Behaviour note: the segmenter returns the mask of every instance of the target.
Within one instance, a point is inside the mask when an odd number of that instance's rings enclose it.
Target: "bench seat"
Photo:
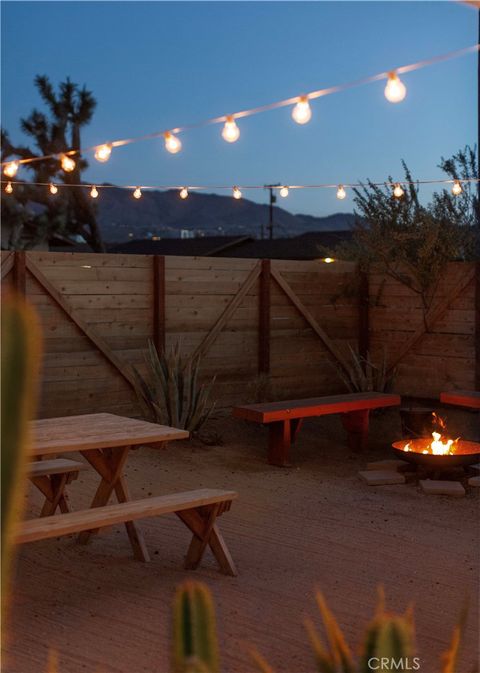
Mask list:
[[[369,412],[373,409],[400,405],[401,399],[399,395],[371,392],[363,392],[329,396],[241,406],[233,409],[234,417],[263,424],[269,424],[269,439],[268,462],[275,465],[289,466],[289,451],[291,443],[295,440],[304,418],[341,413],[344,426],[348,433],[350,447],[354,450],[364,449],[368,436]]]
[[[35,487],[45,496],[45,501],[41,511],[41,517],[53,515],[58,507],[64,513],[69,512],[67,496],[65,489],[66,485],[78,477],[79,471],[88,469],[88,465],[83,462],[62,458],[33,461],[27,464],[27,476]]]
[[[16,534],[16,543],[26,543],[90,530],[164,514],[175,513],[194,534],[187,555],[185,568],[197,568],[207,544],[209,545],[223,572],[232,575],[236,574],[235,567],[224,541],[215,523],[216,517],[229,509],[232,501],[239,496],[236,492],[211,489],[201,489],[186,492],[160,496],[110,505],[37,519],[22,522]]]
[[[440,396],[440,400],[442,403],[474,409],[480,409],[480,392],[476,391],[450,391],[448,392],[441,392]]]

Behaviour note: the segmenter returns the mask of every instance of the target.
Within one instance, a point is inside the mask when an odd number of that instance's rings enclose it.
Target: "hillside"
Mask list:
[[[153,235],[164,237],[179,237],[181,230],[192,230],[198,235],[245,235],[260,236],[262,223],[266,227],[268,220],[268,206],[259,204],[244,198],[238,201],[228,196],[220,196],[213,194],[191,193],[187,200],[181,200],[176,191],[157,191],[145,192],[140,200],[135,200],[130,192],[125,190],[104,189],[97,204],[97,212],[104,238],[107,243],[143,238]],[[355,219],[352,213],[339,213],[324,217],[318,217],[299,214],[295,215],[282,208],[274,207],[275,234],[282,237],[298,235],[308,231],[329,231],[350,229]]]

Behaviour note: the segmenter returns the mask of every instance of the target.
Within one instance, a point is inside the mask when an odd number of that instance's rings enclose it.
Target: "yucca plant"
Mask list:
[[[138,398],[148,417],[155,422],[194,432],[198,431],[208,418],[215,405],[210,402],[211,392],[216,378],[205,384],[200,384],[198,380],[200,364],[200,358],[186,358],[182,356],[179,342],[175,344],[168,353],[163,352],[159,354],[153,342],[149,341],[145,357],[147,372],[145,377],[134,367],[134,373]]]
[[[310,641],[318,673],[366,673],[396,670],[418,670],[419,660],[414,655],[414,633],[413,612],[411,608],[403,615],[392,614],[385,611],[384,590],[380,589],[376,612],[364,635],[361,653],[358,658],[353,655],[341,629],[321,593],[317,591],[316,598],[326,636],[326,643],[319,635],[312,621],[307,618],[305,625]],[[215,612],[210,592],[203,583],[188,581],[178,587],[174,601],[174,615],[172,673],[220,673],[217,638],[215,632]],[[460,673],[456,667],[463,621],[465,617],[465,611],[453,632],[451,644],[442,657],[439,673]],[[252,659],[259,673],[275,673],[273,669],[257,650],[251,650]]]
[[[387,359],[387,353],[384,348],[381,358],[378,362],[374,362],[371,358],[369,353],[364,357],[361,355],[349,345],[350,358],[348,364],[348,371],[340,367],[336,367],[339,376],[345,384],[350,392],[390,392],[396,374],[396,370],[389,371]]]

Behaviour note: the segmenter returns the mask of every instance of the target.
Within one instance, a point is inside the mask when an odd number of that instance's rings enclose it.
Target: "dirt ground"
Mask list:
[[[414,601],[420,673],[438,673],[440,654],[447,645],[454,624],[468,597],[469,610],[458,673],[470,673],[478,659],[479,499],[472,489],[463,499],[424,495],[415,484],[368,488],[356,475],[369,459],[391,457],[388,443],[400,436],[398,411],[392,410],[372,419],[371,448],[362,456],[349,454],[339,418],[329,417],[306,422],[293,453],[294,467],[286,469],[266,465],[266,432],[263,428],[222,417],[209,423],[224,443],[220,446],[206,446],[196,442],[171,443],[165,450],[142,449],[132,453],[126,470],[133,498],[204,487],[236,489],[241,496],[219,522],[240,574],[235,578],[220,575],[211,556],[206,556],[199,570],[190,573],[182,570],[182,560],[189,542],[189,532],[174,516],[141,521],[152,556],[150,565],[133,561],[124,527],[111,528],[84,548],[68,537],[25,545],[19,555],[15,588],[2,669],[7,673],[44,673],[49,647],[59,650],[61,673],[168,673],[169,667],[171,604],[175,586],[189,576],[208,583],[216,603],[223,672],[247,673],[255,670],[248,650],[257,647],[277,673],[309,673],[316,670],[302,621],[307,614],[320,624],[314,598],[315,587],[323,590],[355,652],[368,619],[373,613],[377,585],[384,584],[390,609],[401,612]],[[70,486],[70,497],[73,508],[86,507],[98,481],[89,470]],[[478,439],[478,414],[459,411],[450,413],[451,430],[459,429],[465,438]],[[38,512],[40,497],[29,492],[30,513]]]

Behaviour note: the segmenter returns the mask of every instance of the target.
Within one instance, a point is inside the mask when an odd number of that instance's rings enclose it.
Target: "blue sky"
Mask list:
[[[474,44],[477,40],[477,12],[460,4],[442,2],[2,2],[2,122],[14,141],[22,141],[18,120],[40,104],[32,83],[36,74],[47,74],[55,84],[68,76],[75,82],[87,85],[99,102],[91,125],[84,130],[82,144],[86,146],[110,139],[136,136],[262,104],[344,82]],[[476,143],[476,55],[471,55],[403,76],[408,92],[405,102],[394,106],[383,98],[383,81],[314,101],[312,122],[302,127],[292,122],[288,108],[240,120],[241,139],[232,145],[220,140],[220,125],[183,133],[183,152],[174,156],[166,153],[161,139],[114,150],[109,163],[99,164],[92,159],[85,180],[131,184],[237,184],[350,182],[370,178],[402,177],[400,160],[404,157],[418,179],[443,177],[437,166],[440,156],[448,156],[464,145]],[[280,204],[289,210],[320,215],[353,208],[351,198],[340,205],[333,191],[304,190],[292,193]],[[262,202],[267,198],[263,191],[244,195]]]

